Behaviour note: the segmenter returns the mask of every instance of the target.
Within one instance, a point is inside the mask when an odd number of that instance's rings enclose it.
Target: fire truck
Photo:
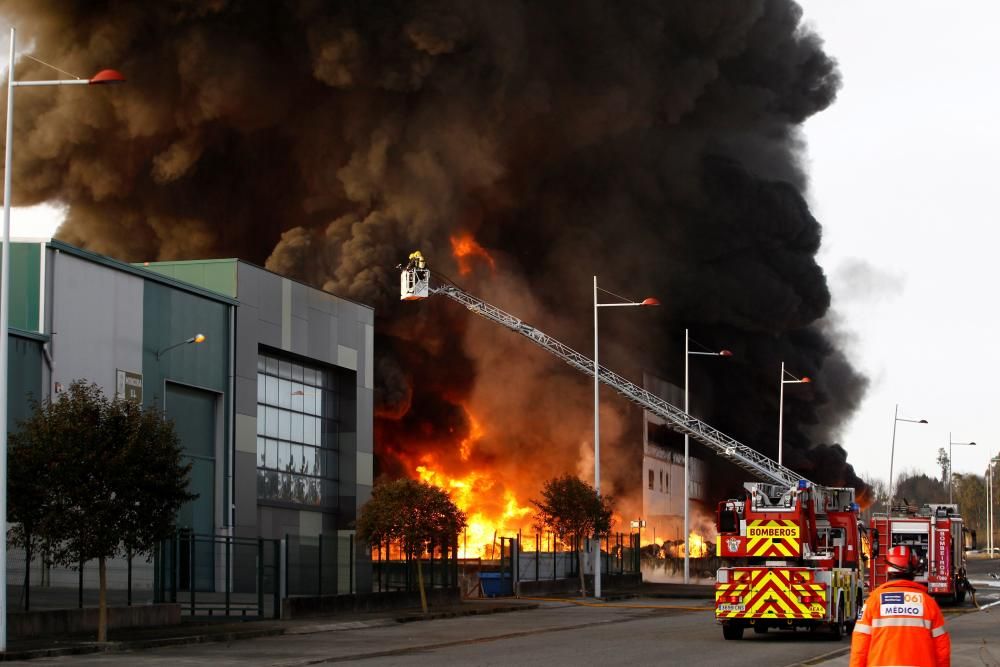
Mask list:
[[[927,586],[930,594],[950,602],[963,603],[967,592],[974,592],[966,576],[965,546],[968,538],[974,539],[974,534],[965,528],[957,504],[928,504],[918,507],[906,504],[894,506],[889,513],[875,514],[871,522],[872,550],[873,561],[869,573],[869,585],[873,588],[888,580],[884,551],[894,546],[908,545],[920,556],[923,572],[915,578]]]
[[[800,479],[795,485],[760,483],[745,483],[745,497],[722,502],[718,505],[716,554],[727,563],[717,572],[715,618],[721,623],[725,639],[741,639],[747,627],[764,634],[770,629],[830,628],[832,638],[839,639],[851,630],[864,600],[864,557],[860,548],[863,535],[853,488],[827,488]]]
[[[411,254],[407,265],[400,265],[400,300],[408,301],[422,300],[436,294],[451,298],[473,313],[516,332],[586,375],[594,376],[632,402],[663,419],[671,430],[684,434],[756,477],[759,482],[746,484],[747,496],[720,504],[718,553],[730,563],[718,571],[715,614],[726,639],[741,639],[747,626],[764,633],[771,627],[791,628],[828,626],[840,638],[853,624],[864,598],[858,510],[852,488],[823,488],[748,446],[741,443],[603,366],[596,367],[591,359],[505,311],[470,294],[438,274],[433,275],[420,251]]]

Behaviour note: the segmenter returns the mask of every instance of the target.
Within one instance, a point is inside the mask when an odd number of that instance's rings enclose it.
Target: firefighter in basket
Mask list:
[[[850,667],[906,665],[917,667],[950,667],[950,639],[945,629],[943,616],[939,607],[923,585],[913,581],[920,565],[918,555],[909,546],[896,546],[887,551],[886,558],[889,581],[872,591],[863,608],[861,618],[856,624],[853,632],[850,663]]]

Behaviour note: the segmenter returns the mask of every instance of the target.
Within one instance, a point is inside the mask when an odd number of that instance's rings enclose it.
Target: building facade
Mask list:
[[[10,430],[30,412],[30,400],[57,399],[76,379],[98,384],[107,396],[120,395],[163,410],[173,420],[187,460],[192,463],[190,489],[199,496],[180,511],[177,526],[194,534],[277,539],[350,534],[358,507],[370,497],[372,481],[372,436],[374,314],[371,308],[350,302],[237,260],[129,265],[52,240],[23,240],[12,244],[8,401]],[[370,570],[362,553],[348,588],[365,591],[370,584]],[[199,586],[212,586],[214,554],[199,559]],[[8,569],[8,581],[17,579],[16,567]],[[204,343],[188,342],[198,334],[204,335]]]

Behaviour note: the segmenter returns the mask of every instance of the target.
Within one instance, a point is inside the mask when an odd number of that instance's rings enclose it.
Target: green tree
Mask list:
[[[566,475],[548,480],[541,491],[542,499],[530,501],[537,508],[536,517],[538,524],[553,531],[560,540],[564,541],[571,537],[577,538],[582,552],[585,538],[595,535],[600,536],[606,534],[610,529],[612,510],[612,498],[599,495],[594,487],[572,475]],[[581,597],[586,597],[586,589],[583,568],[579,567]]]
[[[911,506],[919,506],[929,503],[948,503],[948,490],[946,484],[940,480],[921,473],[911,472],[900,473],[893,495],[897,504],[904,501]]]
[[[417,571],[422,610],[427,613],[427,604],[420,557],[428,544],[452,545],[466,525],[466,516],[454,503],[446,492],[432,485],[410,479],[402,479],[375,486],[371,498],[361,509],[357,522],[357,536],[370,544],[395,541],[401,545],[408,561],[414,555],[417,559]]]
[[[938,466],[941,468],[941,482],[947,486],[948,481],[948,476],[950,472],[951,466],[950,458],[947,452],[944,448],[939,448],[938,452],[937,461]]]
[[[177,511],[186,502],[196,497],[186,490],[191,465],[182,462],[182,452],[172,424],[159,412],[121,399],[108,400],[97,385],[76,380],[58,400],[39,403],[11,440],[12,461],[16,463],[24,495],[10,494],[11,514],[29,522],[9,535],[27,549],[33,539],[44,539],[51,561],[73,568],[88,560],[98,560],[100,585],[98,642],[107,640],[107,560],[117,557],[146,554],[149,558],[156,544],[174,532]],[[27,506],[30,502],[39,502],[39,510]]]
[[[956,473],[954,477],[954,487],[953,494],[966,528],[977,532],[977,538],[985,537],[988,529],[986,525],[986,511],[988,499],[984,477],[972,474],[964,474]]]

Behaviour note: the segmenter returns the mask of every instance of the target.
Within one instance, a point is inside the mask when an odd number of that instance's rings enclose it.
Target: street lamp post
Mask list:
[[[658,306],[660,302],[653,298],[647,298],[640,302],[633,302],[618,295],[598,287],[596,275],[593,281],[594,358],[593,356],[594,390],[594,483],[596,492],[600,498],[600,445],[599,422],[599,402],[600,368],[598,358],[598,308],[609,307]],[[601,598],[601,575],[600,538],[595,532],[594,547],[594,598]],[[598,290],[619,299],[617,303],[598,303]]]
[[[779,421],[778,444],[778,464],[782,466],[783,456],[783,445],[782,441],[783,435],[783,407],[784,385],[789,384],[810,383],[811,379],[807,377],[798,378],[785,370],[785,365],[783,361],[781,364],[781,373],[779,405]]]
[[[963,446],[975,446],[977,442],[953,442],[951,438],[951,432],[949,432],[949,447],[948,470],[949,503],[953,503],[953,479],[952,450],[952,446],[956,445]]]
[[[895,406],[890,458],[890,465],[888,487],[888,505],[886,509],[887,513],[891,512],[894,497],[893,492],[894,487],[893,482],[894,448],[896,431],[896,424],[901,421],[910,423],[927,424],[927,420],[923,419],[918,419],[898,418],[898,402]]]
[[[991,559],[995,557],[994,552],[995,543],[994,534],[994,527],[995,509],[993,503],[993,492],[995,464],[1000,463],[1000,457],[994,457],[990,459],[988,469],[988,488],[989,492],[988,505],[988,519],[987,517],[988,530],[987,551]]]
[[[21,86],[85,85],[124,82],[124,77],[116,70],[102,70],[90,79],[72,79],[33,81],[14,81],[15,42],[16,30],[12,27],[10,31],[10,42],[7,95],[6,139],[5,153],[3,222],[0,279],[0,379],[5,389],[0,400],[0,526],[6,527],[7,508],[7,404],[9,397],[6,390],[8,370],[9,282],[10,270],[10,216],[12,193],[12,166],[14,88]],[[7,650],[7,626],[6,619],[7,607],[6,584],[7,564],[6,539],[0,539],[0,653]]]
[[[684,530],[683,536],[684,542],[684,584],[690,583],[689,576],[689,552],[690,548],[689,527],[689,496],[690,492],[689,469],[689,436],[685,431],[684,438]],[[710,351],[691,351],[690,346],[689,330],[685,328],[685,373],[684,396],[684,411],[689,414],[689,359],[691,355],[708,356],[716,356],[727,357],[732,356],[732,352],[724,349],[716,352]]]

